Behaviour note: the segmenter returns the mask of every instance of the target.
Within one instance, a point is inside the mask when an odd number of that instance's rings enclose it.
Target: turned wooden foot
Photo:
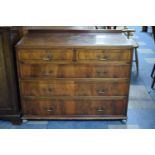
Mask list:
[[[22,123],[27,123],[29,121],[25,119],[24,120],[23,118]]]
[[[128,122],[126,121],[128,120],[124,119],[120,121],[123,123],[121,124],[126,124]]]
[[[18,118],[14,118],[9,121],[14,125],[20,125],[22,123],[22,119]]]

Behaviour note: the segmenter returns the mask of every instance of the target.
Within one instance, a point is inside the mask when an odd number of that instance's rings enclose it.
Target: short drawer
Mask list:
[[[86,50],[80,49],[82,50],[78,50],[78,60],[88,60],[101,61],[99,62],[104,61],[126,61],[130,62],[131,58],[132,58],[132,54],[130,50]]]
[[[72,64],[74,65],[68,64],[20,64],[20,74],[21,78],[128,78],[130,74],[130,65],[87,65],[89,64],[80,65]]]
[[[22,91],[21,89],[22,95],[23,96],[47,96],[45,97],[52,96],[127,96],[128,92],[128,81],[126,80],[110,81],[106,80],[101,82],[90,82],[84,81],[86,82],[72,81],[67,81],[63,80],[65,81],[22,81],[21,84]]]
[[[18,51],[18,56],[20,60],[39,60],[46,61],[61,60],[70,60],[70,62],[73,58],[73,51],[69,49],[63,50],[52,49],[50,50],[43,50],[37,49],[39,50],[22,50]]]
[[[126,113],[127,101],[126,99],[114,100],[68,100],[70,99],[66,100],[39,100],[33,99],[31,100],[24,100],[23,103],[23,114],[29,116],[37,115],[41,117],[42,116],[72,116],[77,115],[85,116],[98,115],[125,115]]]

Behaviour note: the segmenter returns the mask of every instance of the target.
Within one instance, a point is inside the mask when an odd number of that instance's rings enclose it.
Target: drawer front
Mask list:
[[[84,116],[101,115],[105,116],[112,115],[125,115],[126,113],[126,107],[127,103],[126,99],[123,99],[119,100],[24,100],[23,103],[23,111],[24,115],[37,116],[65,116],[77,116],[79,115]]]
[[[73,58],[73,51],[68,49],[64,50],[24,50],[18,51],[18,56],[20,60],[41,60],[46,61],[61,60],[70,60],[70,62]]]
[[[23,115],[36,115],[40,116],[49,115],[60,115],[62,114],[62,110],[63,108],[61,102],[58,102],[54,100],[53,101],[47,100],[31,100],[29,101],[23,101],[22,104],[22,109]]]
[[[21,84],[22,91],[21,91],[23,96],[74,96],[75,94],[75,85],[72,81],[72,83],[62,82],[48,82],[44,81],[32,82],[22,81]]]
[[[76,82],[72,81],[68,82],[59,82],[61,81],[54,82],[50,81],[52,82],[41,81],[35,82],[23,81],[21,82],[22,94],[24,96],[47,96],[45,97],[52,96],[127,96],[128,92],[128,82],[126,81],[112,81],[94,82]]]
[[[89,60],[104,61],[126,61],[130,62],[132,55],[131,51],[129,50],[78,50],[78,59],[81,60]]]
[[[78,96],[127,96],[128,92],[128,82],[126,81],[114,81],[116,82],[109,81],[106,81],[102,82],[96,82],[92,83],[82,82],[77,82],[76,86],[75,87],[75,95]]]
[[[54,64],[20,64],[20,74],[21,78],[128,78],[130,74],[130,65],[79,65],[61,64],[56,65]]]

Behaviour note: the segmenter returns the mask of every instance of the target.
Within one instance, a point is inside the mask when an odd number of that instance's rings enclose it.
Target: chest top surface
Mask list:
[[[30,32],[26,35],[17,43],[16,48],[41,48],[68,47],[91,47],[89,46],[98,48],[98,47],[117,48],[123,48],[125,47],[132,48],[132,44],[126,37],[123,33],[119,32],[114,32],[98,31],[94,31],[88,30],[90,31],[80,30],[73,30],[69,31],[69,30],[60,31],[56,30],[58,31],[53,31],[45,32],[47,31],[42,32],[38,31],[39,32]]]

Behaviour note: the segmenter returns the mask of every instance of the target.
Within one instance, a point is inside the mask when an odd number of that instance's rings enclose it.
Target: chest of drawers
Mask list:
[[[75,30],[54,30],[49,32],[42,32],[40,31],[30,32],[17,44],[16,49],[19,83],[23,118],[26,119],[127,119],[128,96],[129,90],[132,55],[133,47],[123,34],[118,31],[111,31]]]

